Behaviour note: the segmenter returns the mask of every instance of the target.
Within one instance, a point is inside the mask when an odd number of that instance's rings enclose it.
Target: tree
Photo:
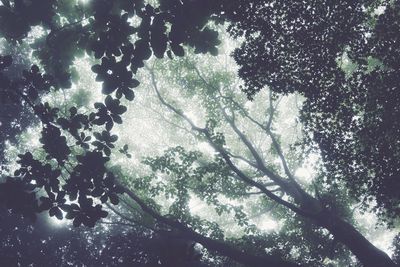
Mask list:
[[[399,30],[397,24],[400,6],[398,2],[380,1],[322,1],[314,2],[272,1],[270,5],[264,5],[261,1],[256,4],[239,0],[241,13],[235,13],[235,4],[230,16],[235,23],[231,24],[230,32],[235,36],[245,36],[245,40],[234,56],[240,66],[239,75],[245,82],[244,90],[251,97],[266,85],[276,92],[287,93],[296,91],[307,97],[303,107],[303,121],[311,134],[309,138],[316,143],[322,154],[333,183],[338,179],[345,180],[353,195],[368,205],[374,205],[376,210],[386,216],[389,222],[398,219],[400,197],[397,190],[392,190],[399,187],[399,177],[398,136],[399,131],[398,110],[399,90],[395,90],[398,65],[397,41]],[[380,14],[380,9],[385,11]]]
[[[48,210],[51,217],[72,219],[74,226],[84,225],[92,227],[108,215],[103,203],[120,204],[120,193],[132,212],[141,219],[138,223],[147,226],[160,235],[198,242],[208,249],[250,266],[295,266],[288,255],[266,254],[258,248],[249,253],[240,248],[240,241],[249,244],[260,238],[250,236],[226,244],[218,225],[193,217],[187,209],[190,187],[195,186],[197,193],[208,184],[200,180],[205,175],[217,176],[215,183],[231,182],[224,187],[232,198],[239,198],[237,190],[257,189],[254,193],[262,195],[282,206],[288,212],[329,231],[333,239],[345,245],[366,266],[396,266],[386,254],[375,247],[350,224],[346,207],[334,200],[345,191],[324,192],[329,188],[326,177],[333,177],[340,190],[340,178],[348,182],[349,162],[363,163],[361,171],[375,171],[378,180],[369,178],[361,180],[362,184],[372,181],[391,181],[392,174],[382,176],[375,168],[377,161],[365,161],[365,156],[345,161],[339,156],[346,155],[346,148],[325,142],[355,114],[348,103],[359,103],[359,97],[365,96],[365,90],[353,100],[350,96],[358,91],[345,86],[345,74],[336,63],[337,56],[350,46],[349,57],[355,60],[365,58],[364,50],[350,50],[363,44],[366,13],[361,4],[347,3],[334,4],[324,3],[291,6],[282,2],[265,5],[244,1],[160,1],[159,6],[136,1],[94,1],[89,5],[80,4],[73,6],[70,1],[61,2],[45,1],[28,3],[20,1],[2,1],[0,27],[2,34],[10,41],[22,40],[30,30],[30,26],[40,25],[49,31],[33,41],[36,56],[48,74],[42,74],[39,67],[34,65],[20,77],[12,77],[7,73],[12,65],[12,56],[0,57],[0,70],[1,90],[3,94],[31,108],[41,123],[41,151],[20,153],[16,172],[7,174],[1,187],[0,198],[9,209],[35,219],[35,213]],[[198,69],[194,68],[198,86],[204,89],[203,94],[210,118],[205,127],[199,126],[175,105],[165,98],[158,88],[154,70],[150,68],[150,79],[160,102],[179,118],[191,126],[191,132],[218,151],[215,160],[195,168],[191,166],[201,157],[197,153],[177,147],[166,152],[164,156],[146,160],[154,170],[176,175],[167,193],[177,198],[166,217],[156,201],[161,189],[143,190],[151,188],[154,176],[136,181],[121,180],[121,173],[109,167],[118,136],[112,133],[115,124],[122,124],[121,115],[127,111],[124,100],[134,100],[133,89],[140,84],[133,76],[153,54],[159,58],[185,55],[182,45],[192,47],[196,53],[217,54],[217,32],[207,25],[209,18],[217,22],[222,19],[232,22],[231,33],[237,36],[245,35],[245,44],[235,54],[235,58],[242,67],[240,74],[248,87],[256,91],[267,84],[276,92],[301,91],[306,97],[303,112],[303,119],[321,150],[328,168],[314,190],[302,186],[296,179],[273,127],[275,94],[270,94],[269,119],[265,125],[252,116],[233,95],[221,90],[220,85],[207,80]],[[70,106],[67,111],[51,105],[42,98],[51,90],[71,87],[71,79],[75,74],[72,67],[75,56],[85,52],[102,62],[93,62],[92,70],[96,75],[96,80],[102,82],[102,93],[106,95],[104,103],[96,102],[93,109]],[[247,120],[270,138],[272,149],[281,162],[283,169],[269,165],[237,122],[238,118]],[[377,189],[382,198],[377,198],[378,204],[391,214],[396,214],[396,196],[388,191],[390,183],[382,187],[353,193],[358,196],[376,196]],[[226,146],[225,135],[217,131],[221,123],[232,130],[247,151],[249,155],[234,155]],[[214,196],[218,193],[207,187],[210,195],[202,196],[221,211],[233,210],[239,223],[252,231],[239,209],[217,203]],[[275,14],[277,10],[286,23],[295,15],[304,33],[293,33],[291,25],[278,26],[271,16],[269,24],[264,24],[267,14]],[[371,140],[369,134],[358,135],[358,131],[348,127],[355,135],[350,157]],[[320,112],[325,116],[338,118],[327,132],[319,129]],[[390,157],[395,161],[383,159],[389,170],[393,169],[397,157]],[[332,243],[328,236],[315,234],[323,243]],[[347,88],[339,98],[326,97],[342,91],[335,89],[336,84],[338,89]],[[328,42],[339,35],[340,45],[333,47]],[[376,76],[361,70],[355,78],[363,80],[358,76]],[[250,170],[245,171],[236,163],[243,160]],[[344,141],[346,132],[340,132],[335,142]],[[337,114],[333,107],[347,107],[344,112]],[[126,145],[119,150],[127,156],[131,156]],[[330,6],[327,19],[321,9],[326,6]],[[320,91],[309,89],[316,85],[325,89]],[[273,59],[266,70],[263,66],[271,59],[271,50]],[[296,56],[300,50],[304,57],[300,61]],[[398,110],[397,105],[391,104],[389,110]],[[175,156],[181,157],[182,162],[173,162]],[[392,39],[377,34],[374,38]],[[260,46],[266,39],[275,41]],[[301,36],[310,36],[310,40],[301,40]],[[362,125],[372,127],[376,121]],[[393,62],[388,59],[384,63],[390,66]],[[334,19],[332,24],[327,24],[328,19]],[[138,189],[134,183],[143,183]],[[396,138],[389,130],[388,135]]]
[[[226,193],[225,197],[232,199],[238,198],[244,201],[245,197],[233,189],[241,192],[253,189],[259,194],[266,196],[319,226],[323,226],[330,231],[336,241],[349,245],[345,239],[351,235],[350,230],[355,234],[355,230],[348,222],[350,213],[345,203],[339,203],[336,198],[344,197],[331,192],[332,188],[325,183],[320,184],[315,188],[307,189],[300,185],[294,176],[279,141],[279,136],[274,135],[274,113],[276,109],[272,94],[269,98],[270,104],[265,110],[257,106],[257,112],[268,115],[267,119],[258,113],[258,119],[252,115],[244,108],[244,104],[235,99],[231,85],[223,79],[219,80],[217,72],[211,79],[214,83],[207,82],[195,66],[193,72],[198,75],[197,79],[188,77],[189,82],[167,77],[171,80],[177,80],[170,88],[176,87],[183,83],[185,91],[193,90],[190,96],[201,95],[197,99],[206,111],[207,122],[201,126],[188,117],[181,107],[172,104],[164,98],[157,87],[156,79],[152,75],[152,81],[160,102],[184,121],[192,128],[193,133],[213,147],[220,157],[215,162],[207,164],[198,155],[183,151],[179,147],[174,150],[168,151],[165,156],[148,161],[153,168],[166,174],[174,173],[178,180],[173,188],[180,188],[180,183],[185,183],[184,189],[193,189],[192,180],[200,180],[207,175],[219,177],[199,185],[198,192],[200,198],[204,198],[218,207],[217,195]],[[250,133],[265,134],[270,140],[272,149],[280,160],[283,167],[276,166],[270,161],[265,147],[256,147]],[[184,210],[188,192],[178,192],[175,200],[184,202],[172,204],[171,209],[176,205],[180,205],[178,210]],[[360,255],[361,261],[367,254],[359,244],[351,248],[354,253]],[[227,141],[227,134],[234,134],[240,141],[241,145],[236,144],[237,148],[232,147],[232,137]],[[349,240],[354,244],[358,237],[363,243],[366,239],[358,233]],[[277,191],[281,191],[283,195],[289,195],[293,202],[285,201],[284,197],[273,194]],[[363,264],[380,264],[374,261],[375,255],[368,259],[364,258]],[[244,160],[248,168],[240,167],[236,159]],[[221,181],[233,180],[239,180],[239,185],[233,182],[225,184]],[[372,245],[366,243],[364,248],[375,250]],[[253,124],[260,129],[249,128],[248,124]],[[215,174],[216,169],[220,172],[226,168],[225,173]],[[343,228],[339,230],[335,226],[343,223]],[[231,133],[226,133],[227,129],[221,130],[224,126],[229,128]],[[177,71],[179,76],[184,75],[185,71]],[[210,184],[218,188],[212,188],[205,184]],[[205,164],[197,168],[193,167],[199,164]],[[165,76],[165,67],[161,67]],[[228,209],[222,205],[219,209]],[[190,84],[194,84],[194,88],[190,88]],[[247,186],[242,189],[241,184]],[[168,190],[165,194],[172,194]],[[327,192],[318,192],[322,189]],[[197,114],[203,113],[198,110]],[[229,189],[224,192],[225,187]],[[185,215],[175,215],[179,217]]]

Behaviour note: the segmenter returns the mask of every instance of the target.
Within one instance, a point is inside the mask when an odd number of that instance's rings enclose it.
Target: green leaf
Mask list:
[[[112,193],[109,194],[110,201],[113,205],[117,205],[119,202],[119,197],[116,195],[118,194]]]
[[[173,44],[175,43],[171,44],[171,49],[176,56],[183,57],[185,53],[184,54],[184,50],[183,47],[177,44]]]

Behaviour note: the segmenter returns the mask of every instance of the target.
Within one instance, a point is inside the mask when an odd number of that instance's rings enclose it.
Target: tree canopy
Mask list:
[[[0,38],[1,156],[0,211],[6,219],[1,220],[3,241],[0,262],[7,265],[142,266],[398,266],[399,234],[393,241],[392,258],[372,241],[359,220],[361,213],[376,217],[381,231],[398,232],[400,209],[400,147],[398,70],[399,66],[399,1],[316,1],[168,0],[10,1],[2,0],[0,6]],[[75,229],[49,230],[44,220],[47,215],[61,221],[69,220]],[[38,253],[27,253],[32,246]],[[46,257],[54,258],[54,262],[47,262]]]

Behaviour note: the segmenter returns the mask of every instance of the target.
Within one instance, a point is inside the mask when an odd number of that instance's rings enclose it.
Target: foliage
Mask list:
[[[33,26],[40,27],[44,33],[30,40],[36,64],[14,76],[16,54],[0,56],[0,92],[3,99],[16,103],[7,124],[22,113],[22,107],[30,109],[41,127],[38,150],[19,153],[16,165],[1,177],[0,200],[7,209],[34,220],[37,213],[47,211],[52,218],[72,220],[75,227],[83,225],[93,228],[113,212],[129,224],[149,229],[149,235],[136,231],[109,239],[108,253],[118,255],[130,262],[141,259],[141,252],[148,249],[146,239],[154,237],[155,246],[150,245],[150,265],[183,266],[202,264],[194,253],[195,242],[201,243],[212,253],[217,252],[224,257],[218,263],[229,265],[231,260],[250,266],[296,266],[300,265],[319,266],[333,261],[338,264],[353,264],[349,250],[366,266],[396,266],[389,257],[370,243],[352,224],[352,212],[348,206],[358,200],[376,201],[375,208],[391,222],[398,218],[398,145],[398,93],[396,89],[398,64],[398,25],[399,3],[386,3],[386,12],[372,21],[375,1],[271,1],[267,3],[252,1],[188,1],[162,0],[150,4],[140,0],[124,1],[95,0],[88,3],[67,1],[2,1],[0,8],[0,33],[8,43],[27,43]],[[168,148],[160,155],[146,157],[142,162],[150,171],[143,176],[139,169],[134,177],[115,166],[115,154],[120,144],[117,129],[127,111],[128,102],[135,99],[135,92],[144,82],[151,89],[166,121],[190,135],[193,142],[203,142],[213,150],[212,155],[179,145]],[[306,153],[291,154],[294,144],[287,140],[287,133],[278,131],[281,120],[279,107],[280,95],[295,91],[305,96],[301,118],[305,126],[303,145],[310,149],[312,142],[318,146],[324,164],[313,184],[301,183],[294,173],[308,157]],[[249,101],[238,96],[236,85],[240,83],[227,71],[205,70],[192,53],[218,55],[218,23],[224,20],[231,23],[227,31],[237,38],[244,36],[244,43],[232,54],[239,65],[239,75],[244,81],[244,90],[250,99],[266,85],[273,91],[259,99],[263,107],[248,108]],[[46,96],[67,91],[80,78],[73,63],[79,58],[87,58],[96,81],[101,83],[104,101],[95,102],[93,107],[70,103],[62,107],[51,103]],[[281,222],[281,232],[266,235],[252,221],[256,209]],[[203,218],[191,212],[190,201],[194,196],[204,201],[217,219]],[[232,216],[237,236],[227,237],[222,217]],[[162,252],[168,241],[177,245],[177,252],[171,247],[171,252],[179,256],[174,259]],[[118,152],[130,159],[139,157],[123,143]],[[196,107],[198,121],[187,114],[184,104]],[[107,254],[100,256],[101,264],[111,261]],[[147,71],[147,79],[138,80],[143,70]],[[168,93],[159,88],[159,84],[170,86]],[[341,65],[346,57],[353,68]],[[210,253],[209,262],[219,257]],[[124,206],[122,211],[112,205]],[[119,250],[123,243],[126,250]]]
[[[320,1],[316,2],[274,1],[267,5],[260,2],[256,4],[246,1],[237,1],[243,11],[235,14],[236,4],[232,6],[233,10],[228,15],[233,22],[228,30],[235,36],[244,36],[245,40],[239,49],[233,55],[240,66],[239,75],[245,82],[243,89],[251,99],[256,92],[267,86],[276,92],[287,93],[297,91],[306,97],[302,112],[302,119],[309,133],[309,139],[315,142],[322,154],[325,165],[332,178],[330,182],[334,183],[338,179],[345,180],[353,195],[366,203],[365,208],[371,205],[389,220],[396,219],[400,213],[398,209],[399,201],[398,186],[399,164],[398,138],[399,126],[397,121],[399,92],[396,88],[396,72],[398,68],[398,55],[397,50],[399,2],[382,1],[381,6],[386,10],[378,16],[375,9],[379,7],[379,1]],[[355,69],[346,73],[344,69],[353,64]],[[374,61],[380,64],[370,64]]]
[[[0,231],[2,238],[1,242],[0,263],[4,266],[28,265],[39,266],[71,266],[91,266],[95,265],[116,266],[126,265],[133,266],[179,266],[175,265],[160,264],[158,260],[167,261],[182,261],[186,264],[181,255],[189,250],[177,241],[172,238],[160,241],[161,237],[151,234],[147,231],[139,228],[132,228],[126,231],[126,226],[117,224],[99,225],[89,231],[82,228],[72,228],[50,225],[45,216],[41,216],[35,224],[20,218],[20,216],[11,214],[1,208],[2,219],[0,223],[1,227]],[[175,246],[176,255],[165,254],[166,247],[171,248]]]

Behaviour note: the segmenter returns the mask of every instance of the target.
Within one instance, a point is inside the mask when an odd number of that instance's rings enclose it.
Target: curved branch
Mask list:
[[[250,116],[246,110],[238,103],[231,97],[227,97],[222,94],[219,89],[215,88],[204,79],[200,73],[200,71],[195,67],[196,72],[198,75],[207,86],[210,86],[218,91],[221,97],[227,99],[233,103],[243,112],[244,116],[257,125],[267,133],[271,139],[273,145],[280,159],[284,169],[285,173],[289,179],[296,189],[297,190],[293,190],[292,186],[283,179],[283,178],[269,170],[265,165],[263,160],[250,141],[238,128],[235,123],[234,113],[232,110],[232,118],[229,117],[225,110],[220,103],[218,103],[223,114],[225,118],[228,122],[233,130],[239,137],[249,150],[251,152],[257,163],[256,167],[267,175],[270,179],[274,181],[287,191],[290,195],[297,199],[301,200],[301,198],[307,195],[301,187],[297,182],[289,168],[286,159],[283,154],[283,152],[277,140],[271,130],[271,126],[273,119],[274,114],[280,102],[278,102],[274,108],[272,94],[271,90],[269,95],[270,105],[270,109],[269,119],[265,126]]]
[[[267,168],[266,167],[263,160],[250,141],[238,128],[235,123],[233,118],[230,118],[222,106],[220,104],[220,108],[225,118],[226,119],[233,130],[247,147],[253,156],[256,161],[256,166],[272,180],[279,185],[284,188],[288,188],[288,184],[280,177],[276,174],[271,171]]]
[[[127,195],[141,207],[143,211],[147,213],[160,222],[180,231],[182,235],[193,240],[201,244],[208,249],[213,250],[238,262],[249,266],[260,267],[266,267],[270,266],[273,267],[277,266],[286,267],[300,266],[298,264],[292,263],[270,255],[260,256],[252,255],[242,250],[237,249],[223,242],[212,239],[196,232],[182,223],[165,217],[154,210],[150,207],[132,191],[125,187],[121,187]]]
[[[203,132],[206,130],[203,128],[197,127],[194,123],[190,118],[183,114],[183,112],[179,110],[165,101],[163,97],[162,97],[155,80],[155,76],[153,70],[151,69],[147,66],[144,67],[148,70],[149,70],[153,87],[157,95],[157,96],[161,103],[176,114],[183,118],[186,122],[188,122],[193,129],[199,132]]]
[[[186,128],[181,126],[177,124],[172,121],[168,120],[163,114],[154,109],[150,107],[147,107],[140,103],[139,103],[142,107],[147,109],[153,112],[159,116],[161,121],[163,121],[176,128],[184,131],[192,135],[193,135],[193,132],[192,132]]]
[[[258,169],[256,164],[245,158],[241,156],[237,155],[235,155],[231,152],[227,151],[228,155],[232,157],[233,158],[239,159],[246,163],[250,166],[251,166],[256,169]]]
[[[234,121],[234,112],[232,112],[232,118],[229,117],[222,105],[218,102],[221,110],[225,118],[228,122],[231,127],[250,151],[257,163],[256,167],[264,173],[271,179],[291,194],[296,199],[299,192],[293,192],[293,189],[291,187],[283,178],[269,170],[265,165],[263,160],[255,148],[251,143],[249,139],[239,130]],[[277,109],[273,107],[271,92],[269,97],[271,110],[267,126],[263,125],[250,116],[247,111],[232,98],[230,97],[223,96],[219,89],[214,87],[212,84],[208,83],[204,77],[201,74],[197,67],[194,67],[195,72],[205,85],[218,91],[220,96],[231,101],[236,106],[243,111],[244,115],[250,120],[257,125],[267,132],[272,140],[275,149],[276,149],[284,167],[285,172],[289,179],[296,183],[294,184],[298,190],[300,189],[291,173],[289,169],[278,142],[273,135],[269,128],[272,122],[274,112]]]
[[[291,203],[286,201],[274,194],[263,185],[260,183],[253,180],[248,177],[240,170],[234,165],[229,156],[223,148],[216,146],[214,143],[214,147],[220,154],[231,169],[233,171],[237,174],[240,179],[246,183],[259,189],[260,190],[267,196],[278,203],[288,208],[298,214],[304,216],[308,217],[312,215],[312,213],[307,212],[299,208]]]
[[[241,171],[232,161],[227,151],[222,147],[214,142],[213,141],[212,137],[207,129],[198,127],[186,116],[179,110],[167,102],[165,100],[160,93],[156,82],[154,73],[152,69],[146,67],[150,72],[152,84],[157,95],[157,96],[162,104],[188,122],[194,130],[204,135],[208,141],[208,142],[222,157],[226,163],[235,174],[244,182],[249,185],[257,188],[263,192],[267,196],[278,203],[288,208],[298,214],[304,216],[309,217],[314,214],[304,210],[291,203],[284,200],[273,193],[269,190],[262,184],[250,178]],[[290,185],[281,178],[277,176],[266,168],[264,170],[268,177],[270,175],[276,179],[269,177],[286,191],[293,192],[289,187]],[[262,160],[261,162],[263,167]]]
[[[123,219],[130,222],[135,223],[137,222],[133,219],[120,212],[113,207],[110,205],[112,204],[106,203],[106,205],[110,210]]]

